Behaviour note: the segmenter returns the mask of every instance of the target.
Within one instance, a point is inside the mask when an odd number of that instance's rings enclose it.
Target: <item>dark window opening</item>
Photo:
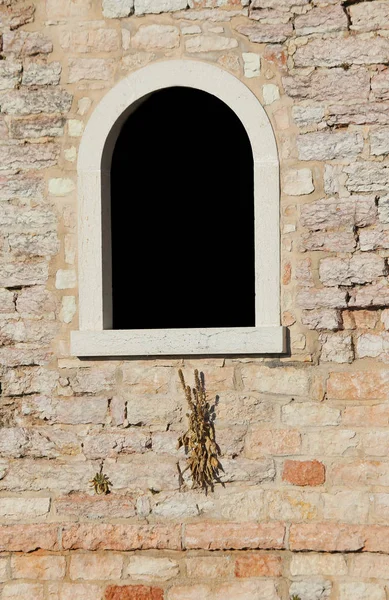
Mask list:
[[[111,171],[113,320],[113,329],[133,329],[242,327],[255,325],[254,203],[253,160],[250,142],[242,123],[231,109],[216,97],[201,91],[188,88],[175,87],[153,93],[127,119],[118,138],[113,155]]]

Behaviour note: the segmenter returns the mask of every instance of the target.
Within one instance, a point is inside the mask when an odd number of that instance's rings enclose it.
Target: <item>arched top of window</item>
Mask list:
[[[257,98],[240,80],[218,67],[197,61],[175,60],[150,65],[128,76],[107,93],[95,110],[88,122],[80,146],[78,164],[79,240],[79,331],[72,332],[71,345],[72,353],[79,356],[120,356],[208,354],[258,354],[283,352],[285,348],[284,328],[280,327],[279,198],[279,165],[276,141],[269,119]],[[112,158],[116,143],[124,125],[141,104],[156,91],[176,87],[197,89],[217,97],[235,113],[246,131],[252,150],[254,183],[255,243],[255,327],[228,327],[120,330],[112,328],[112,294],[110,189],[110,175]],[[130,188],[132,173],[128,172],[128,182]]]

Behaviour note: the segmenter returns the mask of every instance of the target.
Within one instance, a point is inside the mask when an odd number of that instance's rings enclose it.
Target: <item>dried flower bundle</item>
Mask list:
[[[207,399],[203,375],[199,376],[198,370],[194,370],[195,386],[192,390],[188,384],[187,386],[181,369],[179,369],[179,376],[190,411],[187,415],[189,422],[189,429],[178,441],[178,448],[183,446],[188,457],[186,470],[190,469],[193,484],[193,488],[202,488],[207,492],[209,487],[213,491],[215,481],[219,481],[219,470],[223,470],[222,466],[219,461],[220,451],[215,439],[215,431],[212,416],[212,409]]]
[[[94,478],[90,482],[92,488],[94,488],[95,493],[99,495],[106,494],[110,492],[109,488],[112,484],[107,476],[108,475],[103,474],[103,464],[101,464],[100,471],[96,473]]]

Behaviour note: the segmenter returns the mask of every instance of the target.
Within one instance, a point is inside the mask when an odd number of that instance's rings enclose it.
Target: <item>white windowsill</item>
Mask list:
[[[286,352],[286,328],[281,326],[261,326],[257,327],[235,328],[136,330],[71,331],[71,354],[81,357],[124,356],[184,355],[271,354],[278,354]]]

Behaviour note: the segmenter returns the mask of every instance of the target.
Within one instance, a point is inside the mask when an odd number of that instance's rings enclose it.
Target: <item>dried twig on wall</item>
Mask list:
[[[219,470],[224,471],[219,461],[220,451],[215,439],[215,430],[212,415],[212,409],[208,401],[205,387],[203,374],[199,375],[198,369],[194,371],[195,384],[193,388],[186,384],[181,368],[179,375],[189,408],[187,415],[189,422],[189,429],[178,441],[178,448],[184,446],[186,454],[188,454],[186,470],[190,469],[193,484],[193,488],[202,488],[207,492],[209,488],[213,490],[215,482],[220,481]]]

